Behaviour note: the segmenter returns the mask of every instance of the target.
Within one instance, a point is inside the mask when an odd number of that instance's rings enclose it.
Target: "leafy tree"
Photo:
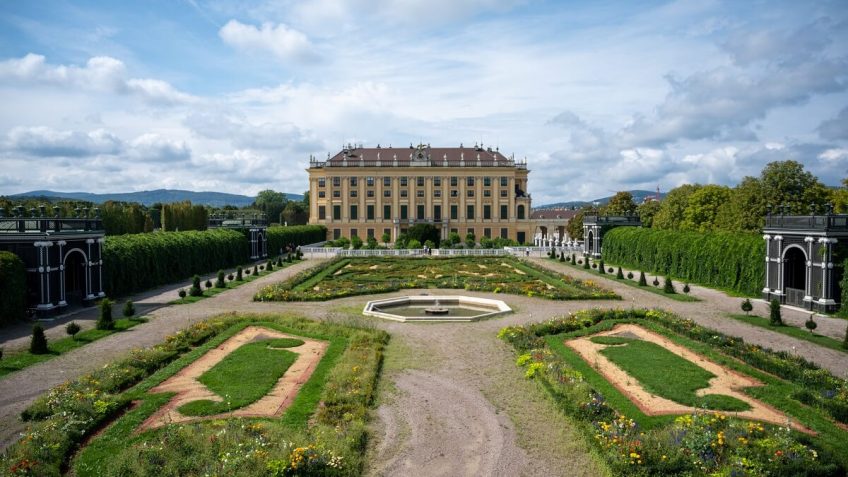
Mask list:
[[[791,214],[807,214],[811,204],[820,208],[826,203],[828,196],[827,188],[811,173],[804,170],[804,164],[792,160],[778,161],[767,164],[763,170],[760,177],[763,187],[765,202],[774,206],[787,205]]]
[[[613,196],[605,206],[603,212],[609,215],[627,215],[636,213],[637,207],[635,203],[634,204],[632,193],[625,191],[619,191]]]
[[[839,213],[844,213],[848,212],[848,178],[842,180],[842,187],[831,189],[829,200],[834,206],[834,212]]]
[[[104,298],[100,303],[100,316],[96,324],[96,328],[99,330],[113,330],[115,325],[112,313],[113,302],[109,298]]]
[[[575,214],[569,221],[566,227],[566,229],[568,236],[575,240],[583,240],[583,222],[584,216],[592,209],[584,208],[575,213]]]
[[[81,330],[81,328],[76,322],[72,321],[73,322],[68,323],[65,328],[66,333],[71,336],[74,341],[77,333]]]
[[[32,331],[32,335],[30,345],[30,354],[47,354],[49,351],[46,336],[45,336],[43,327],[39,324],[34,324]]]
[[[143,231],[143,232],[148,233],[153,232],[154,228],[154,223],[152,218],[150,215],[146,215],[144,220]]]
[[[381,237],[381,241],[387,246],[388,246],[388,244],[391,240],[391,234],[388,232],[384,232]]]
[[[716,215],[716,225],[719,229],[731,231],[748,231],[757,232],[763,228],[766,211],[766,200],[762,182],[758,178],[750,177],[745,177],[733,190],[730,200],[719,209]]]
[[[451,246],[454,247],[460,243],[461,239],[460,235],[456,232],[451,232],[448,236],[448,241]]]
[[[363,241],[362,240],[359,236],[355,235],[351,237],[351,243],[352,247],[356,250],[361,249],[363,245]]]
[[[367,238],[367,247],[365,248],[372,249],[376,249],[378,245],[378,243],[375,237],[372,236]]]
[[[675,294],[676,292],[672,281],[667,275],[664,280],[664,293],[669,294]]]
[[[746,298],[741,304],[741,308],[743,312],[747,315],[753,310],[753,306],[750,300],[751,299]]]
[[[271,220],[278,219],[286,206],[287,199],[284,193],[273,191],[275,190],[268,189],[258,192],[258,194],[252,206],[264,212],[269,221]]]
[[[225,274],[223,270],[218,270],[217,274],[217,278],[215,284],[215,288],[226,288],[225,280]],[[254,271],[256,272],[256,268]]]
[[[467,248],[474,248],[474,247],[476,243],[476,237],[474,233],[470,232],[466,234],[465,240],[465,244]]]
[[[779,300],[773,299],[770,304],[770,324],[773,326],[782,326],[783,324],[781,316],[781,308]]]
[[[641,222],[644,227],[652,227],[654,219],[656,214],[660,208],[661,202],[655,200],[651,200],[638,206],[636,212],[639,217]]]
[[[189,294],[194,297],[202,296],[201,280],[199,275],[195,274],[192,279],[192,285],[189,291]]]
[[[647,286],[647,282],[646,277],[644,271],[640,271],[640,275],[638,285],[641,286]]]
[[[409,249],[419,249],[423,246],[422,245],[417,239],[409,239],[406,243],[406,248]]]
[[[733,193],[729,187],[710,184],[710,185],[701,186],[691,194],[689,195],[687,205],[684,211],[684,218],[679,228],[683,230],[691,230],[701,232],[706,232],[716,230],[716,216],[720,208],[729,202]]]
[[[300,201],[287,201],[280,215],[280,219],[281,223],[285,223],[290,226],[293,225],[304,225],[308,223],[309,215],[308,205]]]
[[[698,185],[685,184],[670,191],[661,203],[659,210],[654,214],[652,228],[678,230],[685,219],[685,211],[688,206],[689,196],[702,186]]]

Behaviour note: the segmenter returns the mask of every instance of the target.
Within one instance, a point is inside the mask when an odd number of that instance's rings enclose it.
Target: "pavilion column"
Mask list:
[[[819,303],[823,305],[835,305],[835,300],[830,295],[831,288],[830,285],[830,280],[832,276],[833,265],[832,260],[832,248],[831,244],[835,244],[838,240],[834,238],[821,238],[819,241],[824,251],[821,262],[822,272],[822,291],[820,296]]]
[[[86,291],[86,298],[90,300],[91,299],[95,298],[92,292],[91,267],[95,264],[91,259],[92,244],[96,243],[94,239],[87,239],[86,242],[88,251],[86,265],[85,273]]]
[[[46,241],[40,241],[34,243],[38,253],[38,265],[40,296],[40,302],[37,306],[37,310],[48,310],[53,308],[50,298],[49,281],[50,278],[49,255],[48,247],[53,246],[52,242]]]
[[[784,295],[784,269],[783,248],[782,244],[783,238],[781,235],[777,235],[773,238],[777,243],[777,249],[778,271],[777,282],[778,288],[772,292],[780,296]]]
[[[812,301],[813,297],[812,285],[811,283],[812,279],[814,262],[813,257],[813,243],[815,240],[812,236],[808,236],[804,239],[807,246],[807,261],[805,264],[805,295],[803,301],[807,302]]]
[[[105,238],[102,237],[97,239],[98,247],[98,270],[99,290],[98,297],[105,297],[105,291],[103,287],[103,243],[105,242]]]
[[[766,234],[762,236],[766,243],[765,266],[766,267],[765,274],[765,285],[762,293],[770,293],[771,291],[770,264],[772,260],[770,256],[771,246],[771,235]]]
[[[58,304],[60,307],[67,306],[66,298],[65,293],[65,270],[63,258],[64,258],[64,252],[63,248],[68,243],[65,241],[58,241],[57,243],[59,252],[58,253],[59,286],[59,300]]]

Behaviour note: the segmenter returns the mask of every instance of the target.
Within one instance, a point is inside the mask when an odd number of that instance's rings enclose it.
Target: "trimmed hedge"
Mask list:
[[[107,295],[114,297],[163,285],[185,279],[195,274],[204,274],[223,268],[229,268],[249,261],[250,246],[244,234],[235,230],[217,229],[204,231],[161,232],[106,237],[103,251],[104,269],[104,283]]]
[[[848,315],[848,258],[843,263],[843,274],[842,279],[840,283],[841,295],[841,314]]]
[[[603,240],[603,256],[606,261],[707,286],[730,290],[751,296],[757,296],[764,284],[764,264],[765,248],[761,235],[721,232],[703,233],[628,227],[619,227],[606,233]]]
[[[16,254],[5,251],[0,251],[0,326],[14,322],[25,318],[26,300],[26,272],[24,264]]]
[[[326,240],[327,228],[322,225],[301,225],[297,226],[275,226],[267,228],[267,234],[268,250],[269,256],[276,256],[282,248],[284,251],[286,246],[291,243],[297,246],[301,246],[324,241]]]

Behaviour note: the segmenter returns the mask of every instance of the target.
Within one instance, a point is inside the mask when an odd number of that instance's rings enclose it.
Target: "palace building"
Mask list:
[[[349,146],[325,161],[310,160],[309,174],[310,192],[310,223],[326,225],[329,239],[357,236],[364,240],[372,236],[379,241],[384,233],[388,233],[393,241],[408,228],[416,224],[431,224],[440,229],[442,240],[455,231],[463,238],[470,232],[479,240],[483,237],[504,237],[524,243],[532,239],[533,227],[530,219],[531,198],[527,191],[528,170],[526,161],[520,162],[483,146],[443,148],[421,145],[407,148]]]

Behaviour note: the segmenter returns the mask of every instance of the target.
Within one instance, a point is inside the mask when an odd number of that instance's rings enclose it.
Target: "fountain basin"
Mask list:
[[[401,322],[414,321],[449,321],[466,322],[511,312],[511,308],[500,300],[475,297],[459,296],[438,296],[422,295],[420,296],[405,296],[369,301],[363,310],[363,314]]]

